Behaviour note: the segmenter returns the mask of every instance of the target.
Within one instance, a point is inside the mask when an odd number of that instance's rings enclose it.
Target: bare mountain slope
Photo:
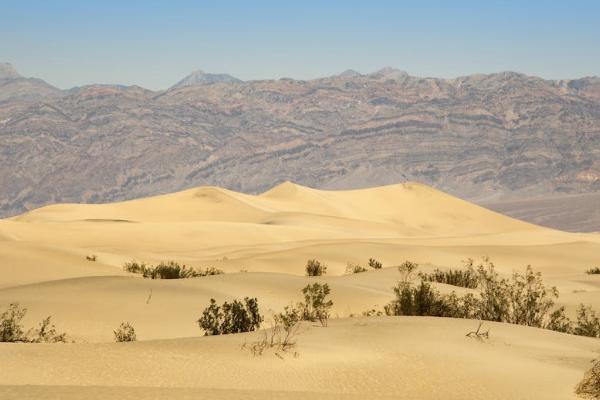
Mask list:
[[[401,71],[387,68],[371,74],[348,73],[304,82],[290,79],[241,82],[235,81],[177,87],[159,93],[136,87],[91,86],[47,96],[40,91],[39,97],[10,95],[0,108],[0,214],[7,216],[45,204],[57,202],[105,202],[173,191],[199,185],[215,185],[249,193],[260,192],[285,179],[320,188],[354,188],[417,180],[459,196],[475,200],[517,198],[600,191],[600,104],[597,78],[562,81],[550,81],[511,72],[446,79],[412,77]]]

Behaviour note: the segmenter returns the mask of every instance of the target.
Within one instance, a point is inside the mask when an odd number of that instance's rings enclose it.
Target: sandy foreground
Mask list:
[[[514,325],[485,323],[492,330],[489,342],[464,337],[467,332],[477,327],[477,321],[407,317],[352,317],[372,308],[379,310],[394,297],[391,288],[400,277],[395,267],[407,259],[421,263],[421,270],[461,266],[461,260],[489,255],[500,272],[508,274],[529,264],[561,292],[560,301],[571,315],[580,302],[600,308],[600,276],[585,275],[584,270],[600,264],[600,234],[560,232],[514,220],[416,183],[350,191],[322,191],[285,183],[257,197],[211,187],[125,202],[99,205],[64,204],[45,207],[0,222],[0,310],[15,300],[30,310],[24,323],[31,327],[48,314],[75,344],[0,344],[0,398],[100,399],[285,398],[361,399],[368,398],[447,399],[574,399],[573,388],[600,350],[600,341]],[[202,338],[196,321],[211,297],[221,301],[247,296],[258,297],[261,311],[267,318],[301,296],[299,290],[311,281],[328,282],[332,289],[333,317],[328,328],[305,324],[298,338],[297,356],[287,354],[282,359],[271,352],[255,358],[240,345],[256,339],[257,333]],[[148,280],[122,271],[122,264],[133,259],[150,263],[171,259],[195,267],[215,266],[227,274],[186,280]],[[135,325],[138,343],[112,343],[113,330],[124,320]],[[365,264],[371,256],[383,262],[384,269],[345,276],[346,262]],[[304,266],[308,258],[316,258],[328,264],[328,275],[317,278],[303,277]],[[435,285],[442,292],[466,290],[445,285]],[[96,262],[85,261],[92,253],[98,257]]]

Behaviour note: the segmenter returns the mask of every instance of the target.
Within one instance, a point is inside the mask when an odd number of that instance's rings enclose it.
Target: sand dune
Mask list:
[[[457,267],[468,257],[490,256],[504,275],[530,264],[544,275],[545,281],[560,288],[560,301],[571,315],[580,302],[600,307],[600,279],[583,271],[600,263],[600,234],[560,232],[509,218],[416,183],[410,183],[353,191],[321,191],[286,182],[256,197],[209,186],[171,194],[111,204],[63,204],[44,207],[0,222],[0,309],[17,300],[30,310],[25,322],[29,327],[47,315],[77,343],[64,345],[0,345],[0,364],[13,366],[0,376],[0,398],[61,398],[218,398],[412,398],[435,399],[571,398],[572,388],[599,347],[596,340],[495,323],[491,343],[483,344],[463,336],[476,322],[425,318],[349,318],[371,308],[380,310],[392,297],[392,288],[399,276],[395,267],[406,260],[417,261],[425,272],[436,267]],[[300,300],[300,288],[315,280],[331,284],[334,319],[327,330],[307,326],[299,342],[300,357],[282,360],[274,356],[253,358],[238,348],[251,334],[202,339],[196,321],[210,298],[222,300],[255,295],[266,318],[292,301]],[[133,259],[149,262],[174,260],[196,267],[215,266],[228,274],[185,280],[148,280],[122,271],[122,264]],[[113,330],[122,320],[133,323],[141,342],[129,345],[111,343]],[[347,261],[365,264],[371,256],[383,262],[385,269],[353,275],[344,275]],[[317,278],[304,277],[304,266],[308,258],[316,258],[328,264],[328,275]],[[441,292],[467,290],[436,284]],[[85,260],[90,253],[97,256],[95,263]]]

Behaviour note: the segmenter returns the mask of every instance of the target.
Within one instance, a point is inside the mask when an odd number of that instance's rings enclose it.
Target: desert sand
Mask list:
[[[110,204],[61,204],[44,207],[0,222],[0,310],[16,300],[30,310],[24,322],[30,327],[49,314],[61,331],[66,331],[74,344],[0,344],[0,398],[110,399],[137,398],[160,399],[306,398],[511,399],[574,399],[573,388],[600,350],[599,340],[507,324],[485,323],[492,330],[489,342],[465,337],[466,332],[477,327],[476,321],[418,317],[354,317],[369,309],[381,310],[393,297],[392,289],[400,275],[395,267],[407,259],[419,263],[421,270],[462,266],[461,260],[489,256],[504,275],[529,265],[542,272],[546,283],[556,286],[569,315],[580,302],[600,308],[600,276],[585,275],[584,270],[600,264],[600,234],[563,232],[534,225],[498,214],[415,182],[353,191],[321,191],[286,182],[260,195],[248,195],[213,187],[202,187],[166,195]],[[211,297],[221,301],[250,296],[258,298],[261,311],[267,318],[300,297],[300,289],[311,281],[328,282],[332,289],[333,318],[325,329],[306,322],[298,339],[297,356],[287,355],[282,359],[269,352],[256,358],[240,346],[258,333],[204,337],[196,322]],[[150,280],[122,271],[123,262],[135,260],[153,263],[169,259],[194,267],[217,267],[227,274],[184,280]],[[112,343],[114,330],[124,320],[135,325],[138,343]],[[381,261],[385,268],[354,275],[344,275],[347,262],[365,264],[371,256]],[[327,276],[314,278],[303,277],[306,260],[314,257],[328,265]],[[434,285],[442,292],[467,290],[438,284]],[[85,260],[91,254],[98,256],[95,262]]]

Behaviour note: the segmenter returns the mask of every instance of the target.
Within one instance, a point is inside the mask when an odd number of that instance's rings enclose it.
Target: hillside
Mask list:
[[[348,189],[389,184],[401,181],[417,180],[460,197],[478,201],[513,200],[600,191],[600,106],[597,77],[565,81],[550,81],[511,72],[447,79],[415,77],[390,68],[370,74],[352,72],[308,81],[288,79],[240,82],[226,75],[197,73],[169,90],[154,92],[137,87],[93,85],[68,91],[49,90],[33,80],[6,73],[0,108],[0,152],[0,215],[9,216],[47,204],[63,202],[108,202],[164,193],[202,185],[214,185],[247,193],[260,193],[276,183],[291,180],[307,186],[330,189]],[[587,226],[584,219],[574,214],[566,224]],[[597,224],[586,229],[600,230]]]

